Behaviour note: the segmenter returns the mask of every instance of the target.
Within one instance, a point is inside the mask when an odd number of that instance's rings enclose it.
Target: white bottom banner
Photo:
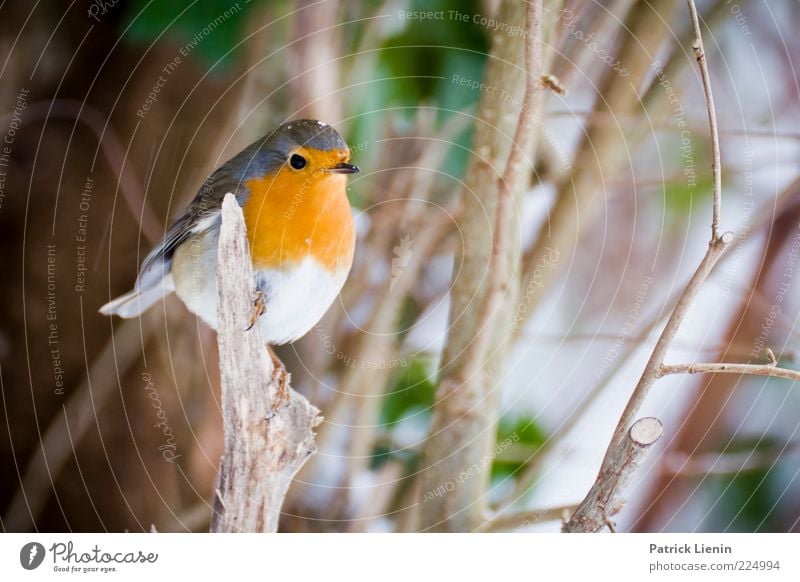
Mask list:
[[[0,539],[0,580],[165,580],[170,576],[209,579],[256,574],[260,579],[371,581],[451,580],[463,577],[469,580],[535,579],[540,580],[610,577],[616,581],[667,580],[707,580],[734,579],[760,581],[800,580],[800,534],[604,534],[592,535],[540,534],[205,534],[1,534]]]

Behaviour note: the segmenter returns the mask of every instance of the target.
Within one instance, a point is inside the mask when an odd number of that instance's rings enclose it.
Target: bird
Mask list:
[[[225,163],[207,178],[191,203],[167,230],[164,237],[143,260],[133,289],[102,306],[99,313],[127,318],[136,317],[173,291],[187,308],[213,329],[217,329],[217,248],[220,230],[222,201],[226,193],[233,193],[243,212],[254,275],[256,293],[250,327],[257,323],[274,363],[282,370],[281,385],[285,385],[286,372],[269,346],[290,343],[305,335],[324,315],[340,292],[352,266],[356,241],[353,213],[347,197],[347,177],[360,171],[358,167],[350,163],[350,149],[339,133],[327,123],[308,118],[283,123]]]

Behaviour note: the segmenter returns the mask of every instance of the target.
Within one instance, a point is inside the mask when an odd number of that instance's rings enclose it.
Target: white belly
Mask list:
[[[349,267],[332,274],[321,266],[311,256],[287,270],[275,269],[260,269],[255,274],[257,287],[264,291],[266,299],[266,310],[259,322],[264,340],[268,343],[278,345],[293,341],[304,335],[321,319],[341,290],[349,271]],[[176,252],[172,267],[176,293],[188,308],[212,328],[217,329],[216,251],[218,236],[210,231],[181,245]],[[199,237],[208,237],[214,240],[200,241]]]

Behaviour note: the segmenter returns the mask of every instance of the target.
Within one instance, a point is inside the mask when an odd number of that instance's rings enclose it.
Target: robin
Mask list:
[[[234,193],[244,215],[255,280],[256,296],[251,326],[258,322],[264,339],[268,344],[279,345],[294,341],[309,331],[322,317],[341,290],[352,264],[355,242],[353,216],[346,194],[347,175],[357,173],[359,168],[349,163],[350,151],[342,137],[326,123],[314,120],[296,120],[285,123],[245,149],[214,172],[207,180],[185,212],[171,225],[163,239],[147,256],[143,262],[133,290],[100,307],[100,313],[128,318],[136,317],[173,290],[187,307],[212,328],[217,329],[216,265],[222,201],[227,192]],[[278,361],[275,368],[283,371],[281,382],[285,385],[285,371]]]

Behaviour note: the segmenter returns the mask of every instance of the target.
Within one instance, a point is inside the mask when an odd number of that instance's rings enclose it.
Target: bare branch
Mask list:
[[[451,298],[449,334],[441,362],[441,381],[437,390],[431,430],[424,446],[420,493],[425,496],[475,466],[481,467],[490,456],[494,442],[499,391],[493,382],[502,377],[505,348],[511,333],[512,309],[517,291],[513,270],[519,254],[519,222],[508,218],[508,205],[518,205],[529,180],[530,162],[522,164],[498,183],[498,175],[503,174],[510,156],[519,156],[523,163],[530,152],[534,128],[526,124],[536,113],[525,107],[521,116],[508,111],[507,99],[493,92],[484,92],[479,103],[473,148],[462,197],[463,209],[460,225],[464,240],[459,252],[462,267],[454,276]],[[432,497],[419,514],[419,527],[426,530],[455,531],[474,531],[486,520],[489,472],[483,471],[445,495]],[[505,87],[505,93],[530,104],[538,101],[523,98],[531,80],[535,93],[545,90],[539,81],[542,71],[525,72],[518,65],[523,54],[532,54],[526,43],[541,44],[539,29],[522,36],[493,33],[491,55],[483,78],[487,86]],[[526,5],[515,0],[506,0],[500,4],[498,20],[506,22],[524,20]],[[520,143],[513,143],[512,134],[521,137]],[[403,519],[404,523],[416,523],[416,518]],[[497,224],[503,225],[504,233],[498,234]],[[498,194],[498,186],[506,189]],[[536,13],[541,11],[537,0]],[[499,260],[504,264],[496,269]]]
[[[285,394],[276,380],[258,325],[247,331],[255,289],[242,212],[233,195],[226,194],[222,207],[222,222],[219,240],[217,282],[219,297],[219,323],[218,334],[224,431],[224,452],[220,468],[211,530],[215,532],[277,532],[281,506],[292,478],[315,448],[313,428],[320,422],[319,411],[304,398],[287,386]]]
[[[604,463],[608,461],[610,455],[623,439],[626,431],[632,420],[637,414],[651,387],[660,376],[660,370],[669,347],[693,301],[702,287],[711,271],[734,237],[731,233],[727,233],[709,245],[707,252],[679,299],[658,340],[642,375],[626,407],[618,424],[606,455]]]
[[[721,163],[718,131],[715,107],[700,26],[697,11],[694,0],[688,0],[688,4],[691,15],[695,38],[692,47],[699,65],[707,107],[713,158],[712,161],[713,195],[712,240],[720,238],[719,227],[721,204]]]
[[[650,388],[659,377],[665,355],[689,308],[719,259],[734,239],[733,234],[729,232],[718,234],[721,199],[720,157],[718,143],[716,116],[711,91],[708,85],[708,75],[700,37],[699,26],[693,0],[688,0],[693,16],[693,22],[698,39],[693,46],[698,57],[704,80],[704,85],[714,148],[714,158],[712,162],[712,171],[714,175],[712,225],[712,234],[706,254],[678,300],[674,309],[659,339],[616,429],[604,462],[609,461],[609,456],[622,440],[629,424],[636,415]]]
[[[494,532],[516,530],[525,528],[536,523],[550,521],[565,519],[575,511],[577,506],[575,504],[555,507],[529,510],[524,511],[503,516],[499,515],[489,520],[478,529],[479,532]]]
[[[624,499],[623,492],[638,467],[644,460],[654,444],[659,440],[663,432],[662,424],[657,418],[646,417],[637,421],[626,434],[626,438],[611,452],[609,463],[605,463],[592,488],[565,525],[562,531],[566,533],[596,532],[607,526],[613,532],[615,530],[610,518],[621,510]]]
[[[706,363],[697,363],[693,364],[688,364],[666,365],[662,366],[660,372],[660,377],[673,374],[723,373],[744,375],[767,376],[781,378],[796,381],[800,381],[800,371],[777,367],[775,363],[767,364]]]
[[[661,71],[665,79],[677,79],[685,66],[690,62],[685,57],[684,47],[690,46],[696,36],[695,29],[691,26],[673,43],[675,47],[662,64]],[[729,3],[724,0],[714,0],[713,4],[707,7],[702,15],[703,23],[710,29],[723,22],[729,14]],[[663,93],[663,89],[659,84],[659,74],[652,81],[642,98],[642,102],[648,111],[660,98]],[[750,131],[750,136],[754,132]]]
[[[714,188],[711,237],[707,250],[701,262],[677,302],[657,342],[640,379],[620,418],[602,463],[598,479],[612,471],[618,460],[617,456],[626,438],[628,427],[638,413],[651,387],[661,376],[665,356],[688,310],[717,262],[734,239],[733,233],[718,234],[721,202],[720,160],[716,131],[716,118],[702,46],[695,8],[692,0],[688,0],[697,38],[693,46],[698,57],[704,81],[704,85],[712,135],[712,140],[715,144],[712,171],[714,175]],[[591,490],[582,504],[591,503],[592,492]]]
[[[508,223],[512,218],[510,214],[513,188],[530,169],[525,158],[533,142],[534,128],[539,120],[541,96],[542,59],[541,50],[541,1],[532,1],[526,10],[527,38],[525,45],[526,78],[524,95],[511,149],[502,175],[497,180],[497,204],[487,285],[476,326],[476,338],[468,347],[467,364],[462,374],[466,380],[477,373],[486,355],[486,351],[491,335],[491,321],[502,299],[505,282],[509,280],[507,269]]]

